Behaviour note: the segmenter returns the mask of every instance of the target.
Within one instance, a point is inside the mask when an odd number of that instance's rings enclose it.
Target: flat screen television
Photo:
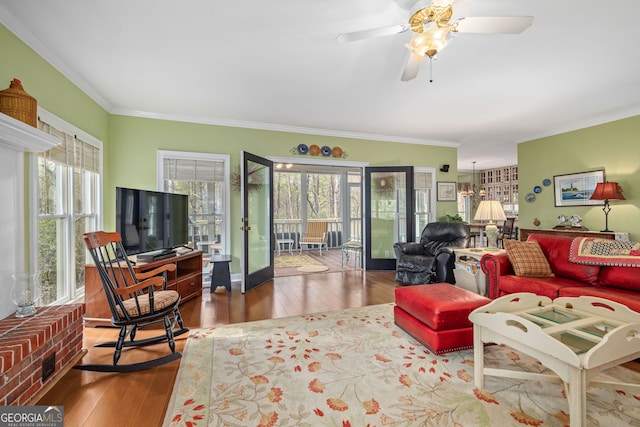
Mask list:
[[[188,245],[189,241],[188,230],[188,196],[186,195],[119,187],[116,187],[116,231],[121,235],[124,247],[128,255],[148,253],[169,253],[175,248]]]

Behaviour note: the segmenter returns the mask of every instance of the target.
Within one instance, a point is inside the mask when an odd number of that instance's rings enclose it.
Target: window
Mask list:
[[[435,170],[428,168],[416,167],[414,170],[414,180],[415,218],[415,233],[416,241],[419,241],[423,230],[428,223],[435,221],[433,212],[434,200],[434,195],[432,189],[434,185]]]
[[[346,240],[361,239],[361,178],[362,172],[360,168],[325,165],[281,163],[277,162],[274,166],[274,204],[273,209],[275,233],[278,238],[291,238],[296,239],[295,235],[300,235],[306,228],[307,221],[322,219],[329,223],[328,247],[338,247]]]
[[[230,206],[229,167],[230,159],[229,155],[166,151],[158,151],[158,188],[162,191],[189,195],[189,236],[192,247],[202,250],[207,255],[218,253],[230,253],[230,237],[229,228]]]
[[[34,226],[37,242],[32,245],[32,258],[37,264],[37,270],[40,274],[41,294],[41,304],[46,305],[71,301],[82,295],[84,291],[84,267],[89,260],[83,238],[85,232],[98,230],[100,222],[102,143],[84,132],[46,112],[40,111],[38,122],[39,129],[59,139],[61,144],[37,156],[37,179],[32,187],[32,192],[38,199],[31,203],[37,213],[37,222]]]

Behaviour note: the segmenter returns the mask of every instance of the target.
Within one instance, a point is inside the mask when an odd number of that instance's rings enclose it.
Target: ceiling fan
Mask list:
[[[435,0],[428,6],[420,9],[411,15],[408,22],[395,25],[347,33],[338,34],[336,38],[338,42],[349,42],[403,33],[409,30],[413,32],[411,41],[404,45],[409,49],[410,56],[400,80],[405,81],[413,80],[417,76],[422,59],[427,56],[431,61],[442,50],[456,33],[509,34],[519,34],[528,28],[533,20],[533,16],[489,17],[466,17],[450,22],[453,15],[453,6],[454,0]]]

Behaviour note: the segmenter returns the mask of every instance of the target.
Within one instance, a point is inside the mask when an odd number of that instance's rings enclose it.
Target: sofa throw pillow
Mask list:
[[[552,270],[538,242],[536,241],[528,241],[524,242],[510,239],[503,240],[503,243],[508,257],[517,276],[540,277],[554,277]]]

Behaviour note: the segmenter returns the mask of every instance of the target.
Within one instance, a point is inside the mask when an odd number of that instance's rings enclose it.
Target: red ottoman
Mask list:
[[[475,309],[490,302],[488,298],[447,283],[438,283],[434,284],[408,286],[395,289],[394,321],[398,326],[424,344],[437,354],[465,349],[473,347],[473,327],[467,316]]]

